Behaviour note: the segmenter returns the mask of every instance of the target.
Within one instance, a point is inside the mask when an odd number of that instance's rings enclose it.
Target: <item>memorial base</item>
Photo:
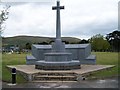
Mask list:
[[[67,70],[80,69],[81,68],[80,65],[80,61],[76,60],[77,61],[73,60],[75,61],[71,60],[73,61],[68,61],[64,62],[66,61],[62,62],[53,62],[41,61],[37,61],[35,65],[35,69],[46,70]]]
[[[80,65],[76,66],[47,66],[37,65],[36,64],[35,69],[46,70],[67,70],[80,69],[81,68]]]

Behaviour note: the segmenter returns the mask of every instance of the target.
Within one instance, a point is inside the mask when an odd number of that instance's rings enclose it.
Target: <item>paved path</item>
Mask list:
[[[88,80],[76,82],[71,83],[73,82],[66,83],[64,82],[54,83],[33,83],[19,84],[15,86],[8,86],[7,83],[3,83],[3,87],[8,88],[118,88],[118,78],[114,77],[114,78],[103,79],[99,80],[89,80],[88,82]]]

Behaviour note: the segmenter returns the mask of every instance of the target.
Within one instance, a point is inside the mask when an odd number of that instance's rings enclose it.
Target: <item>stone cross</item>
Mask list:
[[[52,9],[53,10],[57,10],[56,17],[56,39],[61,39],[61,30],[60,17],[60,9],[64,9],[64,6],[60,6],[60,1],[57,1],[57,6],[53,6]]]

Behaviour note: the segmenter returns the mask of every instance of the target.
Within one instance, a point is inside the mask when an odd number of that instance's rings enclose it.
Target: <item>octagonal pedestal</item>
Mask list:
[[[80,61],[78,60],[65,61],[61,62],[52,62],[46,61],[42,60],[44,61],[37,61],[35,65],[36,70],[37,69],[46,70],[67,70],[78,69],[82,68],[80,66]]]

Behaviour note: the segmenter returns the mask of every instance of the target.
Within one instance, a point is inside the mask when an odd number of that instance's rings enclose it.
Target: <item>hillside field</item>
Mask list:
[[[42,42],[51,43],[49,42],[54,41],[55,38],[47,37],[31,36],[16,36],[14,37],[3,37],[2,40],[2,44],[3,46],[8,45],[16,45],[24,47],[27,43],[33,44],[36,43],[44,43]],[[62,41],[66,41],[70,43],[79,43],[81,40],[77,38],[73,37],[62,37]]]

